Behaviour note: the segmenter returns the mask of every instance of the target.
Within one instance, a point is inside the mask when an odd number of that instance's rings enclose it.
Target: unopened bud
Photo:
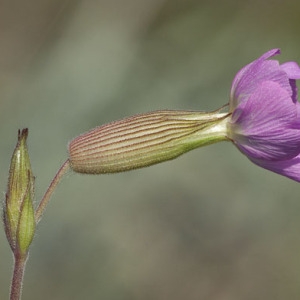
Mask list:
[[[23,129],[21,133],[19,130],[18,137],[18,141],[11,159],[6,197],[3,216],[5,229],[8,241],[14,253],[17,251],[21,253],[26,253],[33,238],[35,230],[35,223],[33,203],[34,193],[34,178],[32,173],[26,141],[28,134],[28,129]]]
[[[229,114],[218,111],[208,113],[188,111],[178,111],[162,110],[134,116],[98,127],[77,137],[69,143],[69,158],[71,167],[75,172],[95,174],[120,172],[145,167],[168,160],[173,159],[186,152],[198,147],[227,139],[226,134],[226,119]]]

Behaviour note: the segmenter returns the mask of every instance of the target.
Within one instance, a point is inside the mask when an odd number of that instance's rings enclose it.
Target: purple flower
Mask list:
[[[300,104],[297,99],[296,79],[300,79],[300,69],[296,62],[289,62],[282,64],[275,60],[267,60],[280,53],[279,49],[272,49],[239,71],[233,81],[230,97],[228,114],[221,109],[209,113],[188,111],[159,111],[138,115],[97,127],[75,138],[69,145],[69,159],[71,168],[76,172],[83,173],[96,174],[120,172],[148,166],[175,158],[186,152],[199,147],[221,141],[231,140],[238,148],[244,154],[254,163],[262,167],[300,182]]]
[[[297,99],[297,89],[295,80],[300,78],[300,69],[296,62],[289,62],[282,64],[275,60],[267,60],[280,53],[280,49],[274,49],[269,51],[256,60],[249,64],[239,71],[233,81],[230,98],[229,110],[232,114],[231,118],[227,125],[228,127],[228,137],[233,141],[240,151],[244,154],[254,163],[262,167],[300,182],[300,105]]]

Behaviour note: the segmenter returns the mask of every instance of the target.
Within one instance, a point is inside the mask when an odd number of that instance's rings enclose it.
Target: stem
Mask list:
[[[49,202],[52,195],[54,191],[61,179],[66,173],[70,168],[70,164],[69,159],[67,159],[60,168],[51,182],[47,190],[39,204],[35,212],[35,216],[36,224],[39,222],[45,210],[47,205]]]
[[[10,300],[19,300],[21,299],[23,280],[25,267],[26,265],[28,255],[27,254],[23,256],[22,256],[18,254],[14,255],[14,268],[11,286],[10,296]]]

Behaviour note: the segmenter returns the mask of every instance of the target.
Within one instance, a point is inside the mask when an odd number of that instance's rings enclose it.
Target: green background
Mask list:
[[[120,174],[95,176],[69,173],[58,188],[39,226],[31,250],[25,277],[23,300],[42,299],[178,300],[300,299],[300,185],[295,182],[257,167],[249,161],[231,143],[220,143],[193,151],[176,160],[148,168]],[[54,174],[67,157],[67,144],[75,136],[98,125],[134,114],[160,109],[214,110],[228,102],[230,87],[233,77],[240,68],[270,49],[281,48],[280,61],[294,60],[300,62],[300,5],[298,0],[231,1],[153,0],[120,0],[82,1],[19,0],[0,2],[0,187],[4,198],[10,158],[17,139],[17,129],[29,127],[28,143],[34,173],[36,177],[36,202],[41,198]],[[12,257],[2,229],[0,235],[0,299],[7,299],[12,267]]]

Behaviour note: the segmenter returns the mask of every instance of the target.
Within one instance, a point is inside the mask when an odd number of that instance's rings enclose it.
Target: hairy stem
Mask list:
[[[22,256],[17,254],[15,255],[14,256],[14,268],[11,286],[10,296],[10,300],[19,300],[21,299],[23,280],[24,272],[27,259],[28,255]]]
[[[51,182],[47,190],[39,204],[35,212],[35,216],[36,224],[39,222],[45,210],[47,205],[49,202],[52,195],[54,191],[61,179],[66,173],[70,168],[70,166],[69,159],[67,159],[60,168]]]

